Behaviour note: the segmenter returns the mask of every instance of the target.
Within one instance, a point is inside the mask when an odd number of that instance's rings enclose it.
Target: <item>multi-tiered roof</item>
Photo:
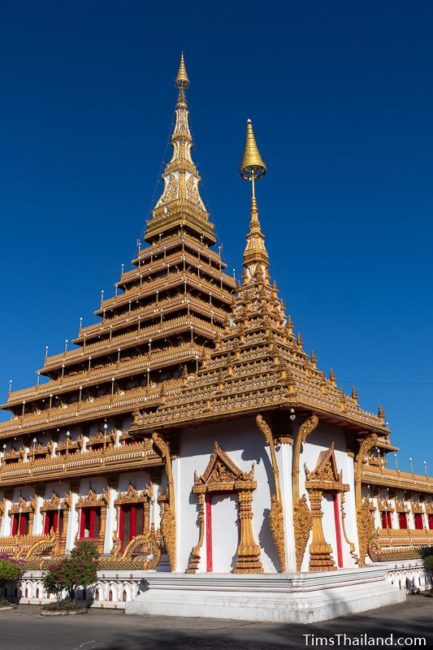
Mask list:
[[[134,268],[122,274],[117,286],[121,293],[102,301],[96,313],[102,319],[96,324],[81,328],[74,342],[77,347],[46,359],[40,373],[50,380],[28,389],[11,392],[5,407],[13,412],[13,419],[0,425],[0,437],[64,431],[73,424],[99,422],[110,416],[134,414],[133,430],[145,432],[160,428],[175,428],[181,424],[278,408],[300,408],[316,412],[327,418],[358,430],[366,428],[386,435],[388,431],[381,413],[377,416],[360,409],[355,391],[350,397],[338,389],[333,374],[329,379],[319,370],[314,355],[309,357],[303,349],[302,338],[294,335],[291,319],[287,318],[275,284],[270,285],[269,260],[260,223],[255,192],[255,181],[267,171],[256,145],[251,121],[247,126],[247,140],[240,173],[252,183],[251,219],[244,256],[243,284],[237,287],[217,252],[210,247],[216,243],[214,229],[200,194],[200,177],[191,155],[192,143],[186,94],[189,81],[182,55],[176,82],[178,90],[175,125],[171,140],[173,154],[163,173],[164,189],[148,222],[145,238],[148,244],[132,262]]]
[[[226,267],[218,253],[210,248],[216,242],[214,228],[200,194],[200,177],[191,155],[192,142],[186,93],[189,83],[183,55],[176,80],[178,95],[175,112],[175,125],[171,140],[173,155],[163,174],[164,188],[148,223],[145,238],[149,245],[132,261],[133,269],[123,273],[117,286],[121,293],[102,301],[96,313],[102,320],[96,324],[80,328],[78,337],[73,341],[77,347],[47,358],[40,374],[49,377],[50,381],[27,389],[10,392],[6,408],[14,412],[13,420],[0,425],[0,436],[35,433],[116,414],[129,413],[141,407],[155,409],[161,402],[162,385],[177,384],[183,375],[194,371],[206,350],[211,346],[226,322],[232,304],[235,281],[223,271]]]

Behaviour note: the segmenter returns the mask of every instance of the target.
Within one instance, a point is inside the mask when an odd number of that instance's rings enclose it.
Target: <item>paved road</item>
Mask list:
[[[124,616],[122,612],[111,610],[91,610],[85,616],[51,617],[40,617],[38,607],[22,606],[16,610],[0,612],[0,650],[119,650],[183,650],[195,648],[202,650],[214,649],[231,650],[266,650],[276,648],[293,648],[324,647],[324,642],[306,644],[306,634],[322,637],[334,637],[334,647],[353,647],[343,641],[338,645],[336,634],[358,637],[363,634],[385,637],[393,633],[395,637],[419,636],[427,639],[424,647],[433,648],[433,598],[422,595],[409,597],[406,603],[308,626],[289,624],[264,624],[223,620],[191,619],[168,617],[150,617]]]

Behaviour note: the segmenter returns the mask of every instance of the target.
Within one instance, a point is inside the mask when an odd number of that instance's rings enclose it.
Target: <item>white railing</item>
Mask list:
[[[428,590],[432,588],[432,573],[424,568],[423,560],[415,560],[409,561],[401,560],[394,563],[389,563],[390,568],[386,576],[386,581],[398,587],[402,590],[410,591],[413,589],[423,591]]]

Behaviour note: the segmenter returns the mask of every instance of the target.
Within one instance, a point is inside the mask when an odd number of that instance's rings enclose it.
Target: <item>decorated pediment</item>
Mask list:
[[[150,485],[141,491],[137,490],[132,484],[129,484],[126,491],[118,494],[114,505],[118,505],[130,503],[141,503],[145,501],[149,501],[153,493],[153,486],[151,482]]]
[[[313,471],[309,471],[305,464],[306,484],[307,489],[311,488],[315,488],[323,490],[336,491],[348,491],[349,485],[343,483],[342,476],[342,471],[338,471],[335,455],[335,448],[334,442],[328,450],[320,452],[316,466]]]
[[[243,472],[220,447],[217,442],[214,442],[214,450],[207,466],[202,476],[194,475],[194,483],[193,492],[197,493],[204,492],[208,492],[229,491],[245,489],[255,489],[256,483],[254,480],[254,462],[249,472]]]
[[[23,512],[31,512],[35,509],[34,508],[31,502],[29,504],[21,495],[18,502],[19,503],[12,504],[9,510],[9,514],[11,514]]]
[[[53,489],[51,498],[45,500],[41,507],[41,511],[57,509],[61,509],[66,507],[66,505],[63,498],[62,500]]]
[[[109,501],[109,491],[107,487],[104,491],[102,495],[97,495],[95,491],[90,487],[89,488],[87,495],[83,496],[78,499],[77,506],[78,508],[83,507],[99,507],[107,505]]]

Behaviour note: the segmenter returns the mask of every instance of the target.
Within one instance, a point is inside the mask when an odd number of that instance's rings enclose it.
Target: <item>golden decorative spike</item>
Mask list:
[[[385,417],[384,411],[381,405],[379,403],[377,415],[381,418],[384,419]]]
[[[250,180],[259,178],[265,174],[267,170],[266,166],[261,156],[257,146],[253,130],[252,122],[249,118],[247,121],[247,129],[245,147],[240,169],[241,176],[246,180]]]
[[[300,332],[298,332],[297,337],[297,345],[301,347],[302,347],[303,343],[303,341],[302,336]]]
[[[251,120],[248,119],[245,149],[240,169],[240,173],[243,179],[251,181],[252,189],[250,224],[246,245],[243,258],[243,279],[247,283],[255,279],[269,282],[269,260],[260,223],[256,197],[255,192],[255,181],[265,175],[266,171],[266,167],[259,153],[253,132]]]
[[[335,374],[332,368],[331,367],[330,372],[329,378],[334,384],[336,383],[336,379]]]
[[[317,357],[315,351],[313,350],[311,354],[311,361],[315,366],[317,363]]]
[[[293,334],[293,323],[292,319],[290,315],[288,315],[286,323],[286,326],[285,326],[289,333],[289,334]]]
[[[353,399],[357,402],[358,402],[358,394],[357,390],[355,386],[353,386],[351,395]]]
[[[187,88],[190,84],[185,64],[183,51],[182,52],[178,71],[175,82],[178,88]]]

